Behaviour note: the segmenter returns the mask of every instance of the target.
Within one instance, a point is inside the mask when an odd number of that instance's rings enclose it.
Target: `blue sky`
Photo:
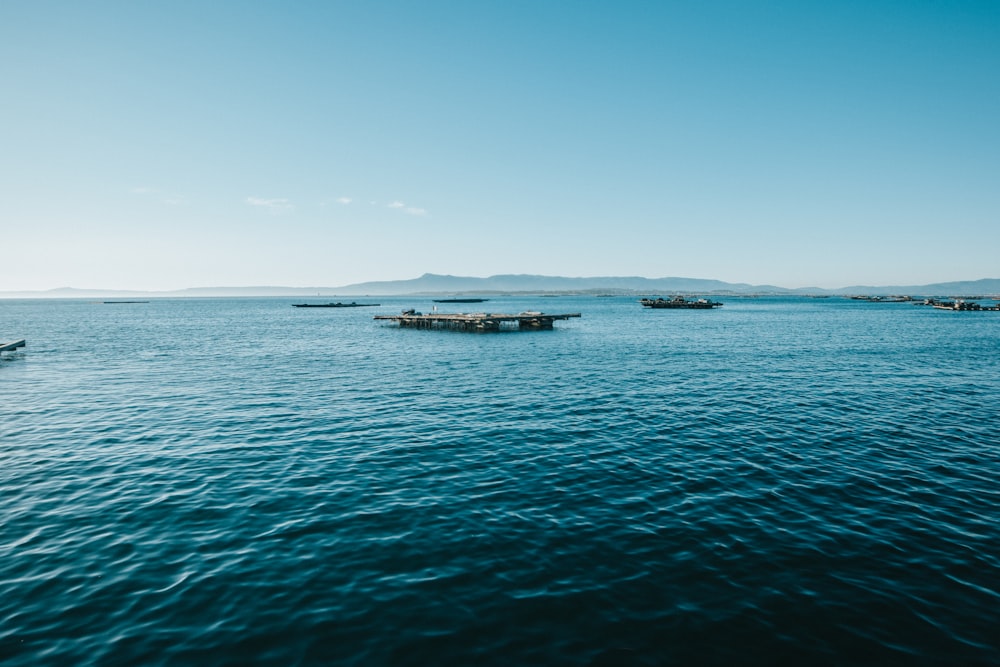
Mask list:
[[[68,286],[149,290],[231,285],[335,286],[370,280],[413,278],[425,272],[478,276],[498,274],[685,276],[791,287],[904,284],[1000,277],[1000,2],[854,1],[555,2],[543,0],[387,2],[0,2],[0,220],[4,230],[0,291]]]

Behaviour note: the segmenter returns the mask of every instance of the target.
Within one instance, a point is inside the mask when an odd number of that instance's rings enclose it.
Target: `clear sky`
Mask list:
[[[61,2],[0,0],[0,291],[72,287],[152,290],[245,285],[337,286],[355,282],[412,278],[426,272],[474,276],[499,274],[684,276],[790,287],[907,284],[1000,277],[1000,3],[995,0],[573,1],[526,0],[241,2]]]

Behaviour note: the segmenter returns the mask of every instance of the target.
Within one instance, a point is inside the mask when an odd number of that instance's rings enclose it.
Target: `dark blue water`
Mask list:
[[[290,299],[155,300],[148,304],[108,305],[83,301],[0,301],[0,339],[28,338],[27,349],[0,357],[0,659],[4,665],[315,665],[998,664],[1000,658],[1000,315],[831,299],[730,299],[713,311],[651,311],[629,298],[501,298],[473,308],[583,313],[550,331],[480,334],[399,329],[372,321],[372,315],[432,306],[427,299],[393,298],[372,309],[294,309]]]

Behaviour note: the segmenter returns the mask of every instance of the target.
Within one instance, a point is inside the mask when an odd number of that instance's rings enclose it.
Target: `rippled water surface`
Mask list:
[[[82,301],[0,301],[0,339],[27,338],[25,350],[0,355],[0,662],[11,665],[312,664],[377,665],[1000,664],[1000,315],[831,299],[784,298],[730,299],[712,311],[644,311],[633,297],[498,297],[473,309],[583,313],[550,331],[479,334],[401,329],[371,319],[411,307],[430,311],[429,299],[383,298],[376,309],[294,309],[290,299],[179,299],[114,305]]]

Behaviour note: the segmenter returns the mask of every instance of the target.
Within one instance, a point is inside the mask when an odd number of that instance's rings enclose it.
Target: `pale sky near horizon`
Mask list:
[[[63,287],[156,290],[239,285],[336,286],[365,281],[415,278],[425,272],[472,276],[500,274],[683,276],[789,287],[912,284],[1000,277],[1000,2],[906,0],[566,2],[540,0],[388,2],[0,2],[0,228],[3,232],[0,291]]]

